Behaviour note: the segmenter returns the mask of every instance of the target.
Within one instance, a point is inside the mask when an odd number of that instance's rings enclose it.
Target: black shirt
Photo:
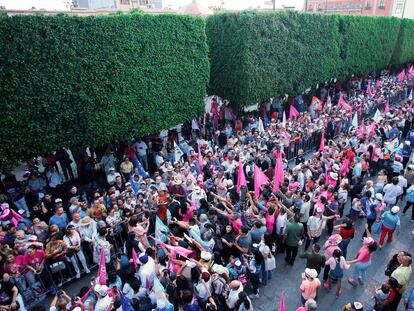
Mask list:
[[[0,283],[0,305],[6,306],[11,304],[13,299],[13,293],[12,289],[13,289],[15,285],[11,282],[10,281],[6,282],[2,281]]]

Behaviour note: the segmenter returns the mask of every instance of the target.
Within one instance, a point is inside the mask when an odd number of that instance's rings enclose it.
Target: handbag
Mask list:
[[[265,259],[265,271],[271,271],[275,269],[276,267],[276,263],[275,258],[276,257],[272,256]]]
[[[50,265],[50,269],[52,273],[53,274],[60,271],[65,269],[66,267],[63,261],[58,261],[60,262],[52,263],[54,264]]]
[[[378,222],[377,222],[373,224],[372,229],[372,233],[378,235],[376,234],[380,234],[382,226],[382,221]]]

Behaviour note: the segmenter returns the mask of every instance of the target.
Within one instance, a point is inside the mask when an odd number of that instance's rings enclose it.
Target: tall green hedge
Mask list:
[[[17,160],[52,151],[59,146],[101,145],[113,139],[126,138],[149,134],[175,125],[199,115],[204,109],[203,101],[209,77],[208,47],[206,43],[205,22],[202,18],[179,15],[124,14],[108,16],[72,17],[63,15],[51,16],[0,16],[0,96],[3,110],[0,116],[0,167],[15,164]]]
[[[211,69],[211,76],[209,88],[210,93],[219,95],[243,105],[249,104],[285,93],[292,94],[300,93],[310,86],[333,77],[337,71],[337,59],[339,55],[339,35],[336,17],[329,15],[298,14],[293,12],[267,13],[248,12],[230,13],[214,15],[208,18],[206,30],[210,49]]]
[[[339,30],[341,34],[341,55],[340,59],[341,63],[340,71],[337,76],[344,77],[348,77],[354,74],[363,74],[387,67],[389,64],[397,41],[400,24],[400,19],[396,18],[344,15],[337,15],[339,23]]]
[[[263,12],[243,12],[213,15],[207,19],[206,31],[210,49],[211,69],[211,77],[209,87],[209,94],[216,94],[242,105],[248,105],[277,95],[302,93],[308,87],[335,78],[341,78],[356,74],[364,73],[386,67],[389,63],[398,37],[400,20],[396,18],[309,14],[290,12],[267,13]]]
[[[392,59],[392,64],[403,64],[410,61],[414,60],[414,20],[410,19],[401,19],[401,25],[399,35],[397,43]]]

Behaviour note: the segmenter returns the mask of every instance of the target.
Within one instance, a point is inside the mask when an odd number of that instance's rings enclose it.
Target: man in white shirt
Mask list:
[[[139,138],[136,141],[133,146],[138,156],[138,158],[144,169],[146,171],[148,170],[148,166],[147,151],[148,147],[146,143]]]
[[[392,183],[388,184],[383,188],[384,196],[384,202],[388,205],[386,206],[391,207],[395,205],[399,196],[403,194],[403,190],[399,185],[398,187],[399,180],[397,176],[392,179]]]
[[[93,290],[97,298],[97,301],[94,308],[95,311],[106,311],[110,308],[109,307],[112,302],[112,298],[108,296],[108,292],[109,288],[105,285],[95,285]]]
[[[114,185],[116,180],[116,178],[121,176],[120,173],[116,172],[114,167],[113,169],[113,167],[109,169],[109,174],[107,176],[107,181],[110,186]]]

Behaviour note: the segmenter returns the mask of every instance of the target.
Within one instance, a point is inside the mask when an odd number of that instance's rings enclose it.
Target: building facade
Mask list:
[[[400,0],[304,0],[304,11],[310,13],[342,14],[364,15],[377,16],[393,16],[393,11],[394,3]],[[406,2],[414,2],[414,0],[406,0]]]
[[[395,0],[393,4],[392,12],[392,16],[403,18],[409,18],[413,19],[414,17],[414,1],[412,0]]]

